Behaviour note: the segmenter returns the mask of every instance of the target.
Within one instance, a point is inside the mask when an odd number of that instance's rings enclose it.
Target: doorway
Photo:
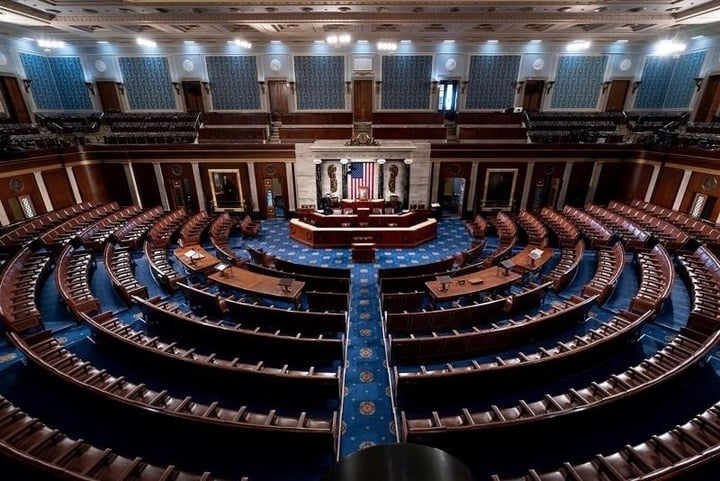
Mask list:
[[[182,81],[183,91],[183,95],[186,112],[196,112],[205,113],[201,83],[200,81]]]
[[[541,107],[545,86],[545,80],[526,80],[524,85],[523,102],[522,106],[525,111],[539,111]]]
[[[103,111],[121,111],[121,104],[118,92],[118,86],[115,82],[109,81],[97,81],[96,86],[98,93],[98,95]]]
[[[438,103],[437,107],[439,112],[443,114],[445,119],[453,122],[456,120],[457,110],[458,84],[458,80],[443,80],[438,83]]]
[[[274,178],[267,178],[263,179],[264,195],[266,206],[266,218],[284,217],[285,213],[285,207],[283,193],[283,186],[278,178],[272,177]]]
[[[282,115],[289,112],[288,101],[288,86],[286,80],[268,80],[268,91],[271,116],[271,122],[282,122]]]
[[[0,93],[8,115],[18,123],[25,124],[32,123],[29,111],[25,103],[17,78],[8,76],[0,76]]]
[[[620,112],[624,110],[627,94],[630,87],[630,79],[616,79],[611,81],[610,87],[606,103],[605,112]]]
[[[440,193],[441,205],[443,217],[448,217],[457,218],[462,217],[465,199],[465,193],[466,179],[463,177],[446,177],[444,181],[442,192]]]

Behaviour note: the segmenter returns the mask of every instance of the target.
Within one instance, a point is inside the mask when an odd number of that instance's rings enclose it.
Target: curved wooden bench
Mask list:
[[[140,214],[143,211],[137,206],[133,205],[121,209],[93,223],[79,233],[78,237],[87,250],[99,250],[102,246],[114,232],[130,221],[134,217]]]
[[[148,296],[147,287],[143,285],[135,278],[133,270],[135,265],[130,251],[124,248],[118,248],[113,244],[109,242],[105,245],[103,256],[104,264],[113,286],[127,305],[132,304],[132,295],[147,298]]]
[[[515,386],[524,380],[536,381],[563,374],[569,370],[578,368],[603,359],[606,355],[638,335],[643,323],[650,319],[652,311],[640,315],[625,311],[621,311],[596,329],[591,329],[587,334],[563,341],[559,341],[553,348],[541,348],[535,352],[502,357],[498,356],[493,360],[483,361],[474,361],[468,366],[455,366],[450,363],[444,368],[432,368],[424,365],[400,370],[397,366],[393,369],[398,398],[402,403],[406,399],[456,399],[471,396],[475,392],[485,392],[487,387],[499,384]]]
[[[609,201],[607,209],[629,219],[640,226],[662,242],[663,246],[669,251],[674,252],[681,248],[687,243],[690,238],[688,234],[679,228],[664,220],[638,208],[620,203],[616,201]]]
[[[3,457],[22,464],[42,474],[51,476],[55,479],[86,481],[161,481],[165,480],[184,481],[222,481],[208,472],[197,474],[185,472],[173,465],[165,466],[150,465],[140,457],[130,458],[119,455],[108,448],[98,448],[81,439],[73,439],[55,429],[50,428],[37,419],[30,416],[0,395],[0,447]],[[241,481],[247,481],[248,477],[243,477]]]
[[[170,292],[174,292],[177,283],[184,281],[186,277],[175,270],[168,257],[166,246],[154,246],[151,240],[147,239],[144,243],[143,249],[152,275],[159,284]]]
[[[166,214],[157,221],[149,230],[147,234],[147,239],[150,243],[150,245],[159,248],[166,247],[170,242],[176,233],[187,219],[187,214],[184,207],[182,207]]]
[[[562,248],[560,258],[558,262],[551,271],[543,276],[543,280],[551,280],[553,283],[553,288],[556,292],[560,292],[571,283],[577,273],[579,266],[584,254],[584,242],[579,238],[573,247]]]
[[[633,206],[658,217],[681,229],[690,236],[698,241],[707,245],[712,251],[716,252],[720,250],[720,227],[702,220],[694,218],[685,213],[679,212],[668,208],[662,207],[642,201],[636,200],[630,204]]]
[[[51,257],[46,253],[34,253],[28,248],[23,248],[4,265],[0,279],[0,319],[7,331],[21,333],[28,330],[42,328],[43,326],[40,312],[36,303],[36,296],[38,285],[41,279],[48,275]]]
[[[142,241],[149,229],[155,226],[166,214],[160,205],[153,208],[142,212],[136,216],[130,219],[112,233],[111,238],[114,242],[124,247],[132,249],[139,249]]]
[[[199,212],[186,219],[182,225],[179,232],[179,239],[182,245],[186,245],[199,244],[202,234],[211,224],[214,218],[205,211],[199,211]]]
[[[103,218],[112,214],[120,209],[117,202],[112,202],[83,212],[44,232],[39,238],[40,242],[56,255],[60,253],[65,246],[86,229]]]
[[[411,417],[401,411],[403,441],[420,441],[438,446],[443,443],[455,443],[468,442],[468,437],[515,428],[535,426],[543,421],[558,420],[570,415],[584,413],[589,415],[599,407],[617,405],[618,402],[636,399],[641,395],[663,387],[689,373],[691,369],[701,363],[717,344],[720,339],[720,330],[707,335],[685,327],[668,344],[654,355],[620,374],[611,376],[603,382],[594,382],[589,386],[555,395],[546,394],[542,399],[529,402],[520,399],[517,405],[501,408],[493,404],[490,410],[474,412],[461,408],[458,414],[441,416],[435,410],[430,417]]]
[[[205,376],[233,384],[240,382],[243,387],[275,391],[279,389],[287,394],[296,390],[296,395],[335,397],[339,395],[340,368],[334,371],[326,371],[318,370],[313,367],[307,370],[290,369],[287,365],[280,367],[267,366],[264,362],[254,363],[244,363],[237,357],[230,359],[223,359],[213,353],[207,355],[196,352],[194,348],[183,349],[174,342],[166,342],[155,336],[151,337],[140,331],[134,329],[109,312],[105,312],[93,317],[82,314],[83,319],[93,331],[94,336],[114,347],[118,347],[135,355],[142,355],[155,361],[169,361],[167,364],[180,368],[184,373]]]
[[[640,283],[637,294],[630,301],[629,310],[640,313],[650,310],[659,312],[664,302],[670,297],[675,277],[675,272],[672,261],[667,251],[662,244],[657,244],[653,249],[647,252],[640,251],[636,252],[635,258],[640,267]]]
[[[491,476],[491,481],[532,481],[611,480],[628,481],[634,480],[653,481],[676,479],[691,474],[696,470],[720,458],[720,402],[681,425],[677,425],[665,433],[653,436],[648,440],[634,446],[627,445],[617,452],[609,455],[596,455],[592,460],[577,464],[565,463],[557,470],[540,474],[531,468],[525,476],[517,478],[502,478],[496,475]]]
[[[229,212],[225,212],[215,217],[209,228],[209,235],[212,245],[216,250],[219,258],[226,262],[234,263],[238,261],[239,257],[229,245],[229,240],[230,234],[233,229],[238,228],[238,221],[227,213]]]
[[[422,337],[412,336],[405,338],[397,338],[389,336],[392,362],[398,363],[436,362],[470,358],[493,352],[505,350],[541,336],[556,332],[573,323],[583,320],[596,298],[595,296],[584,298],[573,296],[568,301],[562,302],[558,301],[546,311],[542,310],[533,317],[527,316],[517,320],[509,320],[501,326],[492,322],[489,326],[475,327],[469,332],[435,333]]]
[[[599,220],[614,231],[625,243],[628,250],[632,250],[645,248],[652,238],[651,234],[637,224],[623,216],[596,205],[590,204],[584,209],[593,215]]]
[[[614,241],[614,233],[606,226],[593,216],[583,211],[569,205],[566,205],[563,209],[562,213],[575,224],[582,233],[589,241],[591,247],[597,248],[611,245]]]
[[[582,291],[582,295],[598,295],[598,304],[602,305],[613,293],[618,280],[625,266],[625,251],[622,243],[617,241],[611,249],[597,249],[597,268],[595,274],[585,286]]]
[[[558,241],[558,245],[562,248],[566,248],[574,246],[581,237],[581,234],[577,227],[563,214],[549,207],[545,206],[540,211],[539,216],[544,223],[549,226],[554,233]]]
[[[12,228],[0,236],[0,245],[11,250],[22,247],[34,240],[41,234],[66,221],[74,217],[94,208],[95,204],[91,202],[85,202],[43,214]]]
[[[190,397],[178,398],[170,395],[167,390],[157,391],[149,388],[143,383],[134,383],[122,376],[114,376],[105,369],[98,369],[69,351],[47,330],[39,334],[24,338],[12,333],[9,336],[14,345],[21,350],[32,364],[53,377],[73,387],[98,398],[129,409],[137,414],[164,417],[172,422],[188,423],[187,426],[215,430],[225,430],[239,435],[245,433],[255,440],[264,435],[273,435],[266,439],[276,437],[279,442],[286,436],[288,442],[316,443],[329,450],[334,449],[334,438],[337,432],[336,419],[338,414],[333,412],[330,418],[317,418],[309,416],[304,412],[296,416],[279,415],[274,408],[267,413],[251,412],[245,405],[238,409],[222,407],[216,401],[209,404],[198,403]]]
[[[483,302],[474,302],[469,305],[443,309],[426,310],[410,312],[385,312],[385,321],[386,331],[392,335],[416,333],[421,332],[464,328],[478,324],[479,320],[490,323],[506,317],[506,308],[508,301],[508,297],[500,297]]]
[[[522,209],[517,215],[515,219],[517,223],[527,236],[527,243],[544,247],[548,246],[548,233],[547,229],[540,219],[526,210]]]
[[[62,299],[73,316],[79,321],[81,313],[91,314],[100,312],[100,302],[95,296],[90,288],[89,281],[90,271],[95,268],[95,261],[92,253],[75,248],[72,244],[68,244],[62,251],[57,261],[55,276],[56,285]]]
[[[700,246],[692,253],[678,253],[677,258],[682,268],[681,273],[690,285],[692,298],[692,306],[690,314],[690,321],[706,332],[716,330],[720,324],[720,300],[718,296],[718,285],[720,285],[720,261],[706,246]]]

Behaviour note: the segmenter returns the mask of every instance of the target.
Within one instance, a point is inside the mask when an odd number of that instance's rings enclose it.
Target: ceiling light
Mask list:
[[[453,39],[447,39],[442,41],[444,42],[442,43],[455,43],[455,40]]]
[[[283,42],[280,40],[270,40],[270,43],[273,44],[280,44]]]
[[[227,44],[231,44],[239,46],[247,49],[251,48],[252,44],[246,40],[239,39],[235,39],[227,42],[229,43]]]
[[[331,34],[327,36],[326,41],[327,43],[335,46],[349,44],[351,41],[351,36],[347,33],[343,33],[339,34]]]
[[[100,44],[108,44],[109,42],[110,41],[103,40],[99,40],[95,43]]]
[[[361,44],[367,44],[368,42],[368,40],[362,39],[356,41],[358,42],[356,43]]]
[[[141,46],[150,47],[155,47],[157,46],[156,42],[153,41],[142,37],[138,37],[136,40],[136,43]]]
[[[574,52],[586,50],[591,46],[591,42],[586,40],[576,40],[566,45],[566,50],[570,52]]]
[[[530,43],[534,43],[535,44],[540,43],[543,41],[540,39],[534,39],[530,40]]]
[[[65,42],[63,41],[52,40],[38,39],[36,42],[39,47],[48,49],[55,48],[61,48],[65,47]]]
[[[495,39],[491,39],[487,40],[487,43],[491,43],[494,44],[499,43],[499,40]]]
[[[377,49],[380,51],[392,52],[396,50],[397,50],[397,44],[396,42],[386,41],[381,41],[377,42]]]
[[[691,40],[696,40],[701,39],[706,37],[703,35],[697,35],[692,37],[691,36]]]
[[[627,39],[620,39],[616,40],[616,43],[628,43],[629,40]]]
[[[400,43],[403,44],[407,44],[412,43],[412,40],[406,39],[400,40]]]
[[[183,43],[186,44],[194,44],[197,43],[193,40],[184,40]]]
[[[655,44],[654,53],[657,55],[668,55],[680,52],[686,50],[686,45],[684,43],[666,39],[667,40],[662,40]]]

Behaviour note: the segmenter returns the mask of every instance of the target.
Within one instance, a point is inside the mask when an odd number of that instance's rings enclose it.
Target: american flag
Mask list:
[[[367,198],[372,200],[375,196],[374,194],[375,186],[375,162],[353,162],[355,163],[350,163],[348,173],[349,199],[356,199],[360,197],[361,188],[365,188],[367,193]]]

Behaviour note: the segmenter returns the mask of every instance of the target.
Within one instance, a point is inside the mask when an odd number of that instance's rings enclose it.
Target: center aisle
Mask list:
[[[350,307],[348,323],[346,363],[343,391],[343,400],[340,449],[340,457],[344,457],[366,447],[398,441],[387,362],[385,339],[382,323],[377,269],[371,264],[351,264]]]

